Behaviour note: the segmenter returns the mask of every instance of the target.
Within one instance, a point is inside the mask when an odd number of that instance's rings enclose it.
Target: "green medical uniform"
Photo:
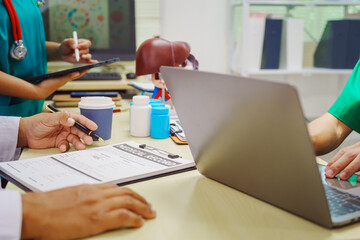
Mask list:
[[[47,58],[46,51],[44,27],[40,9],[36,4],[37,0],[11,0],[17,13],[21,27],[22,36],[24,44],[27,48],[27,56],[21,60],[16,60],[12,59],[9,52],[14,42],[9,15],[5,7],[3,0],[0,0],[0,70],[8,74],[21,78],[30,77],[47,73]],[[0,116],[19,116],[24,117],[33,115],[39,113],[43,109],[44,100],[31,100],[7,96],[5,95],[0,95]]]
[[[339,97],[329,110],[328,112],[340,120],[348,126],[360,134],[360,59],[356,65],[343,90]]]

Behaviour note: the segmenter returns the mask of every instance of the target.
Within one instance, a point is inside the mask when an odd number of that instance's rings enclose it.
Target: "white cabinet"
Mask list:
[[[287,70],[283,69],[269,70],[259,70],[253,71],[249,69],[247,58],[250,43],[245,36],[249,33],[249,20],[250,8],[253,6],[260,6],[267,7],[282,6],[288,9],[292,9],[296,7],[306,7],[310,9],[328,6],[341,6],[360,5],[360,0],[346,0],[338,1],[334,0],[330,1],[311,0],[305,1],[291,1],[269,0],[229,0],[230,10],[230,42],[229,47],[230,67],[230,71],[246,76],[269,75],[276,75],[291,74],[289,75],[300,74],[306,76],[310,76],[318,74],[328,74],[349,75],[352,70],[344,69],[345,70],[333,69],[305,68],[301,70]],[[235,42],[234,31],[235,21],[241,21],[242,30],[241,39],[238,43],[242,45],[236,47],[239,49],[240,55],[235,56],[239,58],[241,66],[237,68],[242,70],[239,72],[232,71],[231,67],[234,63]],[[239,7],[242,7],[242,19],[235,19],[235,11],[239,11]]]

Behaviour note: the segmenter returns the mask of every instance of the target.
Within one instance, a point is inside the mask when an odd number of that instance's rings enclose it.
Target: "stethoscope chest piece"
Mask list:
[[[13,59],[17,60],[21,60],[25,58],[27,54],[27,49],[23,43],[23,42],[20,23],[16,12],[11,0],[3,0],[3,2],[8,12],[11,24],[13,37],[14,42],[10,50],[10,55]]]
[[[11,57],[16,60],[20,60],[25,58],[27,54],[27,49],[21,40],[17,41],[15,41],[11,48],[10,53]]]

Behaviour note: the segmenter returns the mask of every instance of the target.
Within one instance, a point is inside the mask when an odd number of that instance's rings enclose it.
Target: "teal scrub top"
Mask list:
[[[21,27],[22,36],[24,44],[27,48],[27,56],[21,60],[16,60],[12,59],[9,52],[14,42],[12,31],[10,17],[2,0],[0,0],[0,70],[8,74],[21,78],[30,77],[45,74],[47,71],[47,58],[45,40],[44,26],[43,21],[39,7],[36,4],[37,0],[11,0],[17,13]],[[44,100],[32,100],[0,95],[0,116],[19,116],[24,117],[33,115],[39,113],[43,109]]]
[[[352,73],[349,78],[342,92],[339,97],[331,107],[328,112],[337,118],[344,123],[349,127],[359,133],[360,133],[360,59],[354,68]]]

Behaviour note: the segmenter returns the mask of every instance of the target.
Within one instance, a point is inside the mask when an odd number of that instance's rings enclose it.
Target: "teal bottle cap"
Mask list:
[[[157,103],[151,103],[150,105],[153,107],[165,107],[165,104],[160,102],[159,103],[155,102]]]
[[[169,109],[167,107],[163,106],[155,106],[157,107],[153,107],[152,110],[152,114],[167,114],[169,113]]]
[[[150,99],[150,103],[149,101],[150,104],[155,103],[160,103],[162,102],[158,99]]]

